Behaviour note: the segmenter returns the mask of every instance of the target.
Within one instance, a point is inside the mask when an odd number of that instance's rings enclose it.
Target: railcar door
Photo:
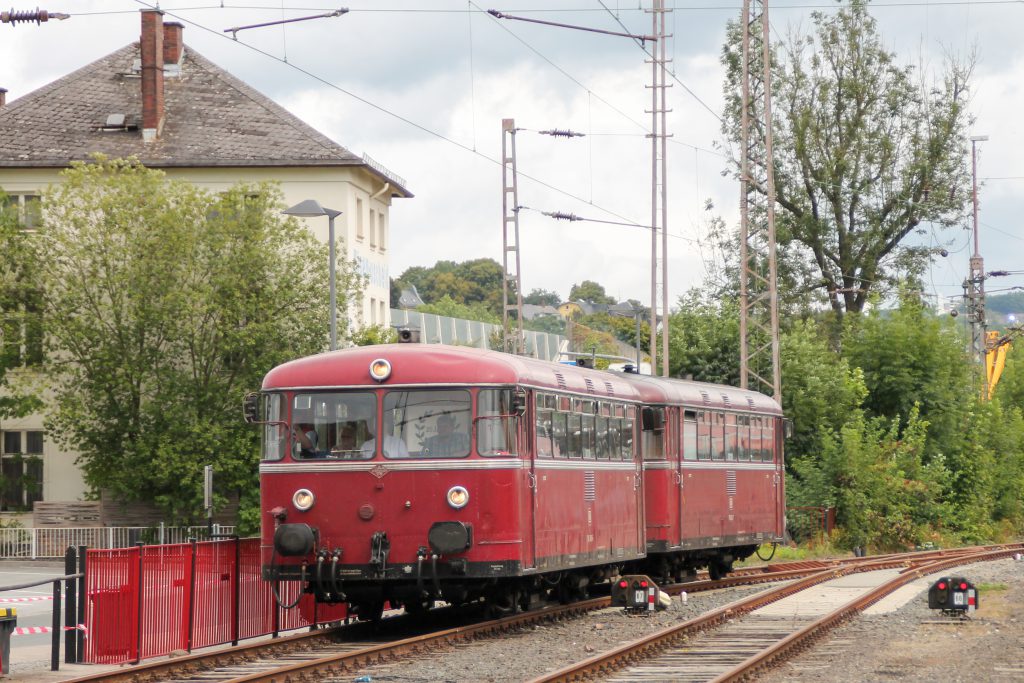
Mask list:
[[[773,458],[775,465],[774,479],[776,511],[776,533],[779,538],[783,537],[785,532],[785,517],[786,513],[785,494],[784,443],[786,421],[781,418],[765,420],[766,424],[774,426],[774,434],[771,440],[774,449]]]
[[[532,391],[528,396],[527,409],[518,422],[517,434],[520,446],[518,452],[528,466],[525,485],[528,489],[524,497],[528,502],[520,517],[523,531],[523,568],[536,569],[536,538],[537,490],[537,471],[538,438],[536,402]]]

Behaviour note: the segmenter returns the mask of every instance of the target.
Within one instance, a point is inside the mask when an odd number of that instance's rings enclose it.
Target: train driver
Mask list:
[[[306,423],[297,423],[296,427],[293,427],[293,434],[300,451],[300,457],[316,457],[317,451],[318,435],[312,424]]]
[[[436,434],[426,440],[423,454],[436,457],[453,456],[459,457],[467,455],[469,451],[469,438],[464,432],[454,432],[454,417],[446,413],[438,417],[436,423]]]
[[[395,458],[409,457],[409,452],[404,440],[392,434],[393,428],[393,418],[391,411],[385,410],[384,415],[383,446],[384,457]],[[363,443],[360,450],[364,456],[372,457],[376,450],[376,438],[372,438]],[[375,418],[371,416],[367,421],[367,429],[371,435],[377,434]]]

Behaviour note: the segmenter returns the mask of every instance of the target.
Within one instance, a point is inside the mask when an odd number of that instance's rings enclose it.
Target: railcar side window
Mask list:
[[[664,441],[664,427],[665,413],[664,408],[643,408],[643,424],[642,439],[643,456],[645,460],[665,460]]]
[[[284,404],[280,394],[268,394],[263,397],[261,420],[268,422],[275,422],[279,424],[265,424],[261,434],[261,452],[263,460],[272,461],[282,459],[286,451],[287,437],[287,429],[283,422],[284,418],[282,408]]]
[[[363,444],[373,438],[373,425],[376,419],[376,396],[370,392],[300,393],[293,397],[291,419],[292,455],[297,459],[368,459],[373,457],[373,453],[362,448]]]
[[[721,413],[712,413],[712,432],[711,430],[712,446],[711,451],[713,460],[721,461],[725,460],[725,435],[724,431],[725,425],[725,416]]]
[[[517,454],[516,432],[517,418],[512,407],[512,391],[508,389],[486,389],[479,392],[477,402],[477,424],[476,428],[477,450],[482,456],[507,456]]]
[[[573,458],[582,458],[582,416],[577,413],[570,413],[567,415],[568,427],[568,457]]]
[[[389,391],[384,398],[385,435],[383,449],[385,458],[459,458],[468,456],[470,452],[470,427],[472,423],[472,404],[469,390],[420,390],[416,391]]]
[[[711,414],[707,412],[700,412],[698,415],[698,423],[697,427],[698,437],[698,449],[697,454],[698,460],[711,460],[712,446],[711,431],[712,433]]]
[[[771,418],[764,418],[764,426],[762,430],[762,460],[765,462],[774,462],[775,441],[774,436],[774,427],[775,421]]]
[[[692,461],[697,459],[697,433],[696,412],[692,411],[684,411],[682,430],[683,460]]]
[[[725,436],[725,459],[728,461],[736,461],[738,458],[738,435],[737,416],[733,414],[726,414],[724,430]]]
[[[553,450],[554,456],[563,458],[568,457],[569,447],[568,443],[567,416],[565,412],[556,412],[552,414],[552,432]]]
[[[538,457],[553,457],[554,453],[552,426],[552,411],[539,409],[536,411],[535,430],[537,447],[536,452]]]
[[[595,454],[598,459],[606,460],[610,458],[611,452],[609,441],[609,419],[603,415],[596,418],[596,429]]]
[[[632,461],[634,457],[633,440],[634,442],[634,420],[630,418],[622,420],[621,437],[621,455],[623,460]],[[628,411],[626,415],[631,415],[632,411]]]

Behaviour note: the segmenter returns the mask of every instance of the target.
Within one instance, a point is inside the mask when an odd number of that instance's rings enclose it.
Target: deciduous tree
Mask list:
[[[814,35],[795,33],[774,53],[772,70],[775,189],[777,194],[777,235],[780,248],[780,270],[790,273],[807,292],[820,292],[836,314],[862,311],[871,291],[885,291],[898,273],[914,274],[927,263],[931,252],[906,241],[926,221],[939,228],[961,224],[971,184],[965,154],[965,131],[971,120],[967,108],[967,91],[972,64],[950,59],[934,84],[912,67],[899,64],[897,55],[886,49],[865,0],[853,0],[833,13],[813,12]],[[722,58],[727,69],[725,134],[736,147],[740,144],[741,86],[741,33],[734,24]],[[755,138],[763,144],[764,127],[754,126]],[[764,194],[767,188],[755,183],[754,191]],[[764,165],[764,158],[755,156],[754,163]]]
[[[93,164],[74,163],[44,200],[45,224],[37,242],[47,267],[39,269],[44,293],[54,395],[53,413],[48,429],[69,449],[76,450],[88,484],[119,499],[154,501],[175,521],[193,521],[201,508],[202,465],[214,464],[218,493],[239,492],[250,513],[257,513],[257,433],[240,419],[239,405],[245,392],[258,388],[266,371],[285,360],[326,349],[328,328],[327,249],[293,219],[282,219],[280,191],[271,186],[237,186],[217,196],[144,167],[135,161],[97,159]],[[338,261],[339,309],[360,291],[361,281],[349,262]]]

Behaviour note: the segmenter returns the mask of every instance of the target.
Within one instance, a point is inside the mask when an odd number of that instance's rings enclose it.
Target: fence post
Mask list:
[[[240,630],[240,587],[241,567],[240,538],[235,534],[235,562],[234,580],[233,603],[233,622],[232,645],[236,646],[238,645]]]
[[[31,540],[31,546],[30,550],[31,554],[31,559],[37,559],[37,534],[38,528],[33,527],[30,534]]]
[[[161,520],[159,530],[159,545],[165,545],[164,530],[165,526],[163,521]]]
[[[141,541],[136,543],[138,554],[138,580],[136,588],[137,604],[137,612],[136,616],[137,620],[136,629],[137,640],[136,649],[136,663],[140,663],[141,661],[143,626],[143,602],[144,580],[144,559],[143,555],[144,545]]]
[[[51,627],[51,671],[59,671],[60,647],[61,623],[61,588],[59,579],[53,582],[53,607]]]
[[[271,599],[273,605],[272,620],[272,638],[276,639],[279,637],[280,623],[280,606],[276,598],[272,594]]]
[[[65,642],[65,663],[75,663],[77,659],[76,617],[77,613],[77,583],[75,579],[65,579],[65,595],[66,595],[64,624],[65,628],[64,638]],[[76,550],[72,545],[66,549],[64,571],[66,577],[75,573],[77,563]]]
[[[194,634],[195,591],[196,575],[196,560],[197,540],[191,537],[191,552],[190,573],[188,599],[189,599],[188,616],[187,641],[187,651],[191,654]]]
[[[114,542],[114,527],[108,527],[108,531],[107,548],[112,549],[115,547]]]
[[[82,574],[78,581],[78,597],[77,624],[84,625],[86,621],[87,584],[86,579],[86,562],[87,546],[81,544],[78,548],[78,564],[77,573]],[[85,659],[85,632],[81,630],[75,630],[76,640],[77,663],[82,663]]]

